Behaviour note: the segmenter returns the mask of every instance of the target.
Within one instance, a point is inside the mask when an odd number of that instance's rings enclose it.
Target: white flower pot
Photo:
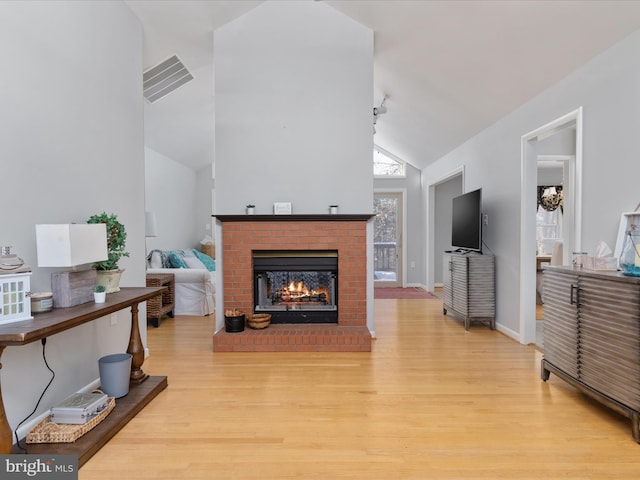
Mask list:
[[[106,299],[106,292],[94,292],[94,299],[95,303],[105,303]]]

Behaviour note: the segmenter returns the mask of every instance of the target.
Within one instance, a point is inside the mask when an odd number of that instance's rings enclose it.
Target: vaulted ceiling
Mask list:
[[[640,27],[640,0],[607,1],[523,0],[474,0],[382,1],[323,0],[329,5],[374,31],[374,95],[372,109],[387,95],[387,113],[378,118],[374,143],[419,168],[423,168],[532,98]],[[193,80],[155,103],[145,102],[145,142],[147,147],[197,170],[212,162],[214,149],[213,31],[258,6],[260,1],[125,0],[125,2],[140,19],[144,30],[144,56],[145,70],[176,53],[194,76]]]

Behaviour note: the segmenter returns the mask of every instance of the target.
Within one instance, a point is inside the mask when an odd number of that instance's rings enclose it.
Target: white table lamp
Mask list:
[[[85,303],[93,299],[93,291],[96,284],[96,273],[95,269],[79,270],[75,268],[81,265],[108,260],[106,224],[42,224],[36,226],[37,257],[39,267],[71,267],[72,271],[54,272],[51,278],[54,308],[62,308]]]

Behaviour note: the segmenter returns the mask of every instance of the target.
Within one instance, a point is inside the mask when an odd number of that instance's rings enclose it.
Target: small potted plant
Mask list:
[[[123,224],[119,222],[115,214],[110,215],[104,213],[91,216],[86,222],[92,224],[102,223],[106,224],[107,239],[108,259],[104,261],[94,263],[93,266],[97,271],[98,283],[106,287],[106,293],[111,293],[119,291],[119,283],[123,270],[119,269],[118,262],[122,257],[128,257],[129,253],[125,249],[127,235]]]
[[[246,205],[246,214],[251,215],[253,215],[255,212],[255,205],[251,204],[247,204],[249,205]]]
[[[103,285],[96,285],[94,292],[94,299],[95,303],[105,303],[106,299],[106,287]]]
[[[337,214],[338,212],[338,205],[330,205],[329,208],[329,213],[332,214]]]

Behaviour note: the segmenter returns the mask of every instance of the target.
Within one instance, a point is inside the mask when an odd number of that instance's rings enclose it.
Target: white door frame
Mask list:
[[[566,128],[575,126],[576,133],[575,164],[573,170],[574,178],[568,180],[573,183],[574,199],[573,245],[564,245],[563,252],[566,259],[570,251],[581,251],[582,225],[582,158],[583,116],[582,107],[581,107],[521,137],[521,203],[520,254],[520,283],[519,302],[520,308],[519,317],[520,344],[530,344],[535,342],[536,327],[535,318],[536,305],[535,301],[536,271],[535,253],[536,249],[536,240],[535,236],[536,226],[535,218],[537,191],[537,142],[554,134]]]
[[[462,175],[462,192],[465,192],[465,167],[462,165],[439,178],[427,184],[427,191],[425,211],[427,212],[426,225],[426,257],[425,259],[426,263],[425,267],[426,275],[426,286],[428,291],[433,292],[435,285],[435,212],[436,207],[435,202],[435,187],[440,184],[448,181],[458,176]]]
[[[407,188],[374,188],[374,197],[376,193],[392,193],[401,195],[401,223],[402,221],[400,236],[401,234],[400,250],[400,261],[398,265],[401,270],[400,278],[398,279],[402,287],[405,287],[407,283],[407,275],[406,254],[405,254],[407,246],[407,210],[406,206]]]

